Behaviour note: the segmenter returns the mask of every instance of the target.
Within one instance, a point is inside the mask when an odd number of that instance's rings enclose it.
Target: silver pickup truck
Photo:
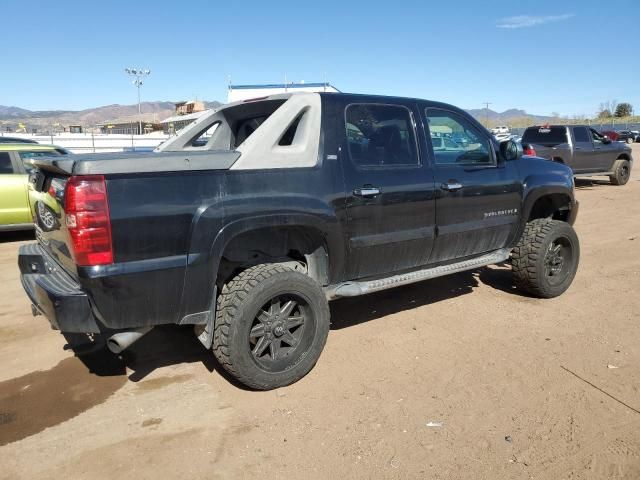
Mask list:
[[[576,176],[591,176],[600,175],[609,176],[611,183],[615,185],[625,185],[629,179],[633,162],[631,148],[623,143],[611,141],[608,137],[585,125],[545,125],[529,127],[525,131],[522,138],[522,142],[525,155],[537,156],[565,164],[570,167]]]

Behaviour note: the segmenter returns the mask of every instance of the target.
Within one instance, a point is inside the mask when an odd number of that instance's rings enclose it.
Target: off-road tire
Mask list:
[[[630,177],[631,170],[630,161],[623,159],[619,159],[614,163],[613,170],[613,175],[609,176],[611,184],[619,186],[625,185],[628,181]]]
[[[217,300],[217,306],[212,349],[217,360],[229,374],[243,384],[253,389],[268,390],[288,385],[304,377],[315,365],[325,345],[330,325],[330,315],[327,299],[319,284],[305,274],[279,264],[261,264],[247,269],[236,276],[224,286]],[[271,299],[285,295],[292,295],[300,299],[300,303],[306,303],[305,310],[310,317],[304,316],[304,328],[305,342],[301,341],[300,348],[307,344],[304,350],[292,355],[291,365],[288,358],[281,359],[281,363],[288,363],[281,371],[267,371],[255,358],[249,343],[250,333],[260,311]]]
[[[580,250],[578,238],[572,226],[565,222],[547,219],[538,219],[528,222],[520,240],[511,255],[512,268],[516,287],[520,290],[534,296],[542,298],[552,298],[560,295],[568,289],[574,278],[578,267]],[[569,249],[567,258],[558,277],[552,279],[548,271],[547,262],[552,248],[557,242]]]

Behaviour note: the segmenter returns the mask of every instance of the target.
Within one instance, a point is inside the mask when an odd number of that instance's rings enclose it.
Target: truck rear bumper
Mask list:
[[[53,329],[71,333],[99,333],[100,329],[93,313],[88,295],[83,291],[79,285],[51,259],[44,252],[37,243],[20,246],[18,262],[21,273],[21,282],[34,307],[34,314],[41,313],[47,318]]]

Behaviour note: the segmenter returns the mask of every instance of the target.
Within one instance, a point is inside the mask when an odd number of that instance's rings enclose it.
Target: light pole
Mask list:
[[[151,73],[149,69],[132,68],[125,68],[125,72],[129,75],[135,77],[132,83],[137,87],[138,99],[139,128],[138,134],[142,134],[141,115],[141,105],[140,88],[143,84],[143,78],[147,76]]]
[[[488,120],[489,114],[489,105],[493,104],[491,103],[493,102],[486,102],[482,103],[485,105],[485,125],[488,130],[489,128],[489,118]]]

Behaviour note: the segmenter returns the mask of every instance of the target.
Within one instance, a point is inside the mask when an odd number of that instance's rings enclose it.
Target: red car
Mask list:
[[[613,131],[601,131],[600,133],[607,136],[613,141],[617,141],[619,136],[619,135],[617,132]]]

